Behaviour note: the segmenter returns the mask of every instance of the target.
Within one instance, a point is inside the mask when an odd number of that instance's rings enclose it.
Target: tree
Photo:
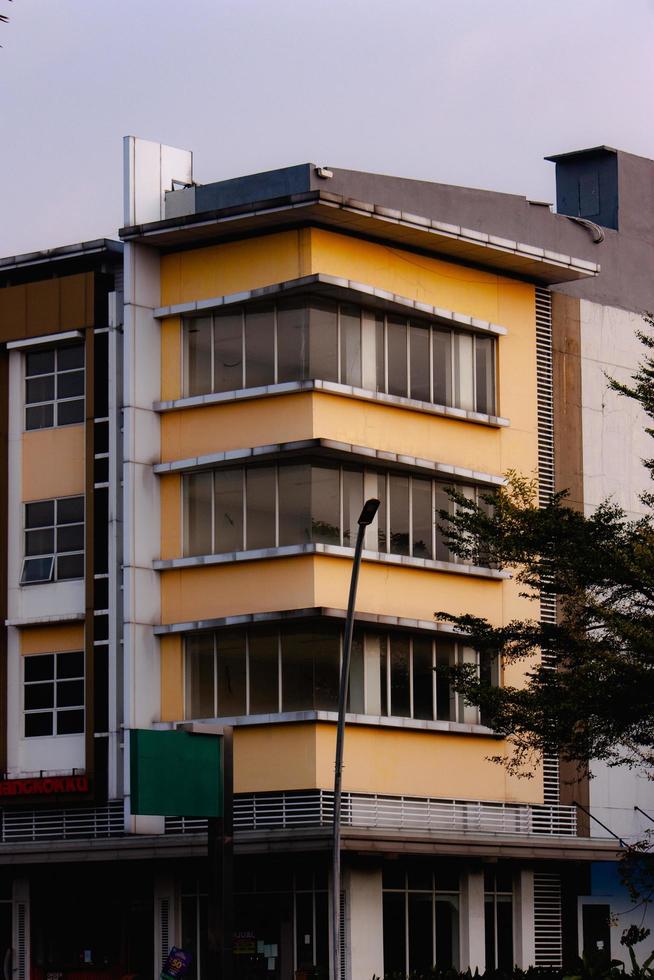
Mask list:
[[[451,681],[470,703],[478,705],[491,728],[510,739],[515,752],[505,764],[513,771],[529,776],[537,753],[556,753],[585,771],[592,760],[654,770],[654,494],[644,494],[645,516],[631,521],[622,508],[607,500],[588,517],[566,505],[566,492],[557,493],[544,508],[538,505],[536,481],[510,472],[505,487],[485,497],[480,506],[453,490],[454,513],[440,512],[442,527],[452,551],[468,561],[478,561],[480,552],[491,565],[510,570],[521,587],[521,593],[536,602],[541,595],[558,597],[558,623],[541,623],[539,619],[517,620],[498,627],[475,615],[454,616],[444,610],[436,613],[437,619],[451,622],[483,656],[500,657],[506,662],[529,660],[526,687],[490,687],[470,666],[451,669]],[[609,381],[614,391],[639,402],[649,418],[654,421],[654,336],[644,332],[638,334],[647,352],[630,385]],[[644,462],[654,477],[654,459]],[[650,328],[654,328],[654,318],[645,317]],[[654,427],[645,430],[654,437]]]

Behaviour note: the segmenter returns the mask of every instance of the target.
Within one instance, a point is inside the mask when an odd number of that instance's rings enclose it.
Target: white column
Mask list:
[[[170,948],[181,945],[181,928],[179,904],[175,886],[175,881],[172,875],[162,874],[155,877],[154,886],[154,977],[159,976]]]
[[[460,945],[460,968],[463,972],[469,968],[473,973],[477,967],[482,974],[486,968],[485,959],[484,900],[484,878],[483,871],[475,869],[464,870],[461,877]]]
[[[349,955],[347,959],[347,976],[353,980],[361,978],[371,978],[375,975],[382,977],[384,973],[383,962],[383,927],[382,876],[381,869],[354,868],[349,870],[347,878],[346,903],[346,942]]]
[[[529,967],[534,965],[535,955],[534,922],[534,888],[533,871],[529,869],[521,869],[516,872],[514,882],[513,921],[514,943],[514,963],[521,969],[525,970]]]

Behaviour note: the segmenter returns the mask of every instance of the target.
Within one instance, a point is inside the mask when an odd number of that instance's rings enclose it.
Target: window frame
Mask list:
[[[84,494],[75,494],[63,497],[52,498],[36,501],[26,501],[22,503],[23,513],[23,554],[19,584],[22,587],[34,585],[68,581],[78,581],[85,578],[85,554],[84,539],[86,523],[86,503]],[[27,508],[32,504],[44,504],[53,503],[53,523],[38,525],[31,527],[27,527]],[[53,539],[53,546],[52,551],[44,551],[40,554],[28,554],[28,541],[29,531],[52,531]],[[58,534],[61,528],[82,527],[83,547],[66,551],[58,549]],[[82,521],[59,522],[59,511],[60,501],[82,500]],[[75,557],[82,556],[82,570],[80,575],[70,576],[60,576],[58,567],[60,558]],[[50,560],[48,576],[35,579],[26,579],[26,573],[31,562]]]
[[[24,376],[23,381],[24,401],[23,410],[23,428],[26,432],[84,424],[86,404],[86,354],[84,342],[81,341],[71,344],[40,347],[35,350],[30,350],[25,353],[23,365]],[[28,381],[52,377],[54,390],[52,398],[35,401],[28,400]],[[31,354],[36,354],[50,351],[54,354],[54,370],[38,374],[28,374],[28,360]],[[81,395],[59,397],[59,376],[81,374],[83,379],[83,391]],[[28,425],[29,409],[40,408],[52,405],[52,423],[44,425]],[[78,367],[59,369],[60,352],[69,350],[73,348],[80,348],[82,352],[82,364]],[[67,422],[59,422],[59,406],[77,402],[82,402],[82,417],[78,420]]]
[[[22,731],[22,738],[26,739],[39,738],[56,738],[84,735],[86,728],[86,703],[85,690],[86,670],[85,655],[83,649],[73,651],[57,651],[31,654],[27,654],[22,657],[21,673],[22,687],[21,704],[23,720]],[[52,686],[52,706],[44,708],[29,708],[25,706],[27,689],[38,684],[48,684]],[[39,657],[53,657],[53,678],[39,679],[30,681],[26,680],[26,665],[28,660]],[[66,682],[79,682],[82,681],[82,703],[73,705],[58,705],[59,685]],[[82,711],[82,726],[78,731],[70,732],[58,732],[58,715],[73,711]],[[50,734],[27,734],[27,719],[37,715],[50,715],[52,723]],[[82,673],[70,676],[65,674],[59,677],[59,668],[60,658],[64,658],[71,654],[82,657]]]
[[[462,379],[457,374],[459,338],[470,339],[469,377],[465,379],[472,391],[472,404],[463,410],[495,418],[498,410],[497,398],[498,338],[494,333],[482,333],[398,311],[375,310],[358,302],[311,294],[288,299],[286,303],[303,302],[307,313],[306,326],[309,348],[307,376],[299,380],[323,380],[382,394],[389,394],[389,319],[403,330],[406,350],[406,391],[398,396],[445,408],[462,408],[456,395]],[[273,360],[270,384],[280,384],[278,322],[278,311],[284,308],[284,300],[255,302],[198,316],[183,316],[181,327],[181,373],[183,398],[226,391],[242,391],[252,387],[247,380],[246,319],[249,311],[270,310],[271,320]],[[332,304],[336,314],[336,379],[323,376],[312,371],[310,311],[313,305],[322,304]],[[241,317],[241,376],[239,388],[216,388],[215,354],[217,325],[224,317]],[[210,368],[209,392],[195,391],[189,375],[188,338],[191,324],[202,321],[209,326]],[[412,394],[412,338],[415,330],[426,330],[428,334],[429,366],[429,399],[417,398]],[[359,312],[359,361],[356,373],[359,379],[357,383],[344,376],[344,332],[343,319],[355,309]],[[435,402],[435,375],[434,368],[435,332],[449,337],[449,400]],[[490,346],[489,390],[483,395],[478,390],[478,341]],[[482,397],[486,404],[484,412],[478,408]]]

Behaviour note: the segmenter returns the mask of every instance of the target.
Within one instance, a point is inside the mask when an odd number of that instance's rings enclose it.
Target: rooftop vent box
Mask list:
[[[556,207],[559,214],[586,218],[606,228],[618,230],[618,156],[616,151],[609,147],[598,147],[590,149],[552,156],[545,158],[556,163]]]

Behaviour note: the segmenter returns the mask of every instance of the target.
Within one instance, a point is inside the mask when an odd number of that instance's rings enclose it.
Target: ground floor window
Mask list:
[[[327,979],[329,958],[327,868],[297,867],[287,861],[266,861],[245,858],[237,860],[235,868],[234,940],[234,980],[281,980],[304,973]],[[203,976],[207,955],[207,887],[204,878],[190,876],[182,881],[182,947],[193,955],[188,980],[197,980]]]
[[[385,867],[383,873],[383,924],[384,970],[386,974],[428,971],[435,965],[440,969],[459,966],[459,875],[457,869],[447,863],[416,862],[408,865],[393,862]]]
[[[484,886],[485,894],[485,938],[486,968],[511,973],[514,965],[513,938],[513,890],[512,875],[508,869],[486,869]]]

